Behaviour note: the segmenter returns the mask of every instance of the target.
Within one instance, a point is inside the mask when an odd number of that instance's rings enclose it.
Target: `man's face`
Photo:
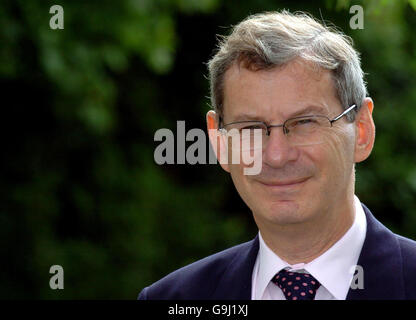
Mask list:
[[[257,175],[243,175],[243,164],[231,164],[227,166],[237,190],[242,198],[251,209],[258,225],[277,224],[282,226],[296,223],[311,222],[320,218],[324,218],[337,207],[345,205],[348,196],[353,195],[354,168],[355,127],[353,123],[348,123],[344,117],[334,123],[332,128],[328,128],[322,132],[322,143],[306,146],[293,146],[284,134],[281,127],[273,128],[262,154],[262,171]],[[270,70],[251,71],[235,64],[225,73],[224,106],[223,123],[244,120],[260,120],[270,124],[281,124],[290,117],[305,115],[323,115],[331,119],[340,114],[343,110],[336,94],[330,72],[326,70],[313,68],[296,60],[283,67]]]

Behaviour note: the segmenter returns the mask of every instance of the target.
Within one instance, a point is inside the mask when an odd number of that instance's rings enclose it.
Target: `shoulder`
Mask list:
[[[402,254],[409,258],[412,257],[416,260],[416,241],[413,240],[397,234],[395,234],[399,242],[401,248]]]
[[[399,244],[402,258],[404,266],[412,266],[414,271],[415,269],[416,271],[416,241],[413,240],[400,235],[395,234]],[[416,273],[414,273],[414,277],[416,278]]]
[[[253,241],[254,240],[241,244],[235,246],[209,256],[181,268],[169,274],[163,278],[142,290],[137,299],[149,300],[153,299],[162,300],[184,299],[188,300],[209,299],[215,290],[219,280],[226,271],[228,267],[241,252],[244,252],[250,248]]]
[[[399,235],[396,235],[401,250],[401,254],[403,266],[403,277],[404,283],[406,290],[406,297],[409,299],[416,299],[416,293],[414,290],[416,287],[416,241],[410,239]]]

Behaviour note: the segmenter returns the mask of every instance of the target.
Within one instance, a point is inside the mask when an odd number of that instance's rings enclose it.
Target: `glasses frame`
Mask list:
[[[267,133],[266,131],[267,136],[270,136],[270,129],[276,127],[282,127],[283,132],[286,136],[289,132],[289,130],[286,126],[286,123],[289,121],[302,118],[309,117],[321,117],[325,118],[329,121],[330,125],[331,128],[333,124],[333,123],[340,119],[347,114],[357,106],[355,104],[345,109],[342,113],[332,119],[332,120],[327,117],[328,116],[318,115],[300,116],[287,119],[283,124],[273,125],[268,125],[266,122],[262,121],[250,120],[238,121],[225,124],[221,126],[221,118],[220,121],[220,130],[226,130],[225,127],[233,124],[248,123],[263,123],[267,129]]]

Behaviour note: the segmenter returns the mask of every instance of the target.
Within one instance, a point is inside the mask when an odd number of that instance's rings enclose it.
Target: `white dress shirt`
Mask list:
[[[294,265],[290,265],[275,254],[265,243],[259,231],[259,250],[254,267],[252,277],[252,300],[285,300],[285,296],[280,288],[270,281],[277,272],[284,268],[288,268],[292,271],[303,272],[307,272],[317,279],[321,284],[316,293],[315,300],[345,300],[347,296],[366,234],[367,221],[359,199],[354,195],[355,213],[354,222],[348,231],[331,247],[321,255],[309,263],[301,263]]]

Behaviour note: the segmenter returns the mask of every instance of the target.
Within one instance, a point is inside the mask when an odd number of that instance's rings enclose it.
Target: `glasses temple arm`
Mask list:
[[[331,120],[331,124],[332,123],[338,120],[348,113],[349,112],[354,108],[357,106],[355,104],[351,106],[342,113],[333,119]]]

